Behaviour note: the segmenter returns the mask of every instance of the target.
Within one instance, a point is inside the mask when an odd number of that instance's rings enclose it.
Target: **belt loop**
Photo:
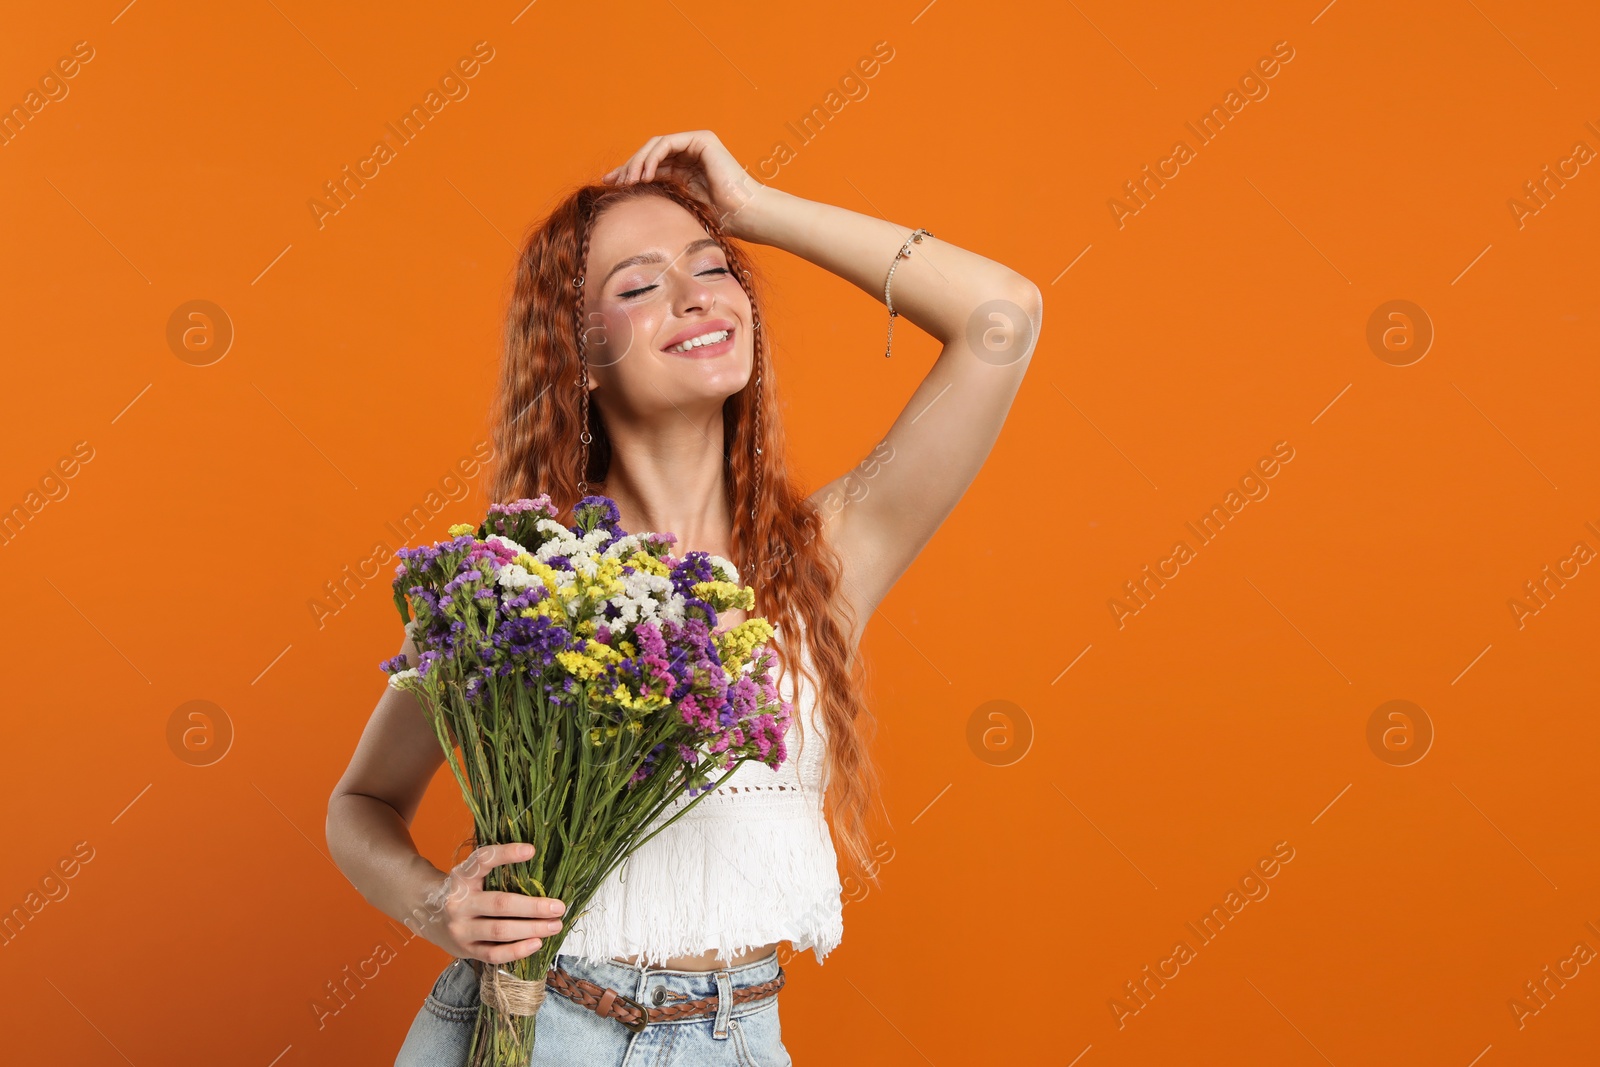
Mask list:
[[[730,969],[723,969],[714,973],[717,987],[718,1009],[712,1036],[716,1039],[726,1039],[729,1035],[729,1022],[733,1005],[731,974]]]
[[[646,992],[649,982],[647,962],[645,952],[641,949],[637,963],[638,969],[636,987],[633,998],[637,1004],[641,1006],[642,1017],[640,1022],[647,1022],[650,1017],[650,1010],[649,1003],[646,998]]]

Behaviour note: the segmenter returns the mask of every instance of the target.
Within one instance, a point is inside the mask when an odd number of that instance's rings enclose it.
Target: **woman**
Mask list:
[[[534,1064],[788,1064],[777,1016],[780,941],[824,958],[842,936],[840,854],[851,874],[875,880],[864,818],[876,792],[856,653],[866,621],[965,492],[993,445],[1028,364],[1043,312],[1039,289],[1017,272],[919,231],[756,184],[709,130],[654,137],[621,166],[572,194],[530,235],[517,268],[498,403],[496,501],[547,493],[565,509],[592,492],[615,500],[623,529],[675,532],[677,553],[700,549],[733,560],[777,630],[781,690],[796,656],[802,680],[783,694],[795,700],[788,759],[777,771],[748,762],[617,870],[582,915],[566,917],[561,901],[482,890],[486,870],[532,856],[531,844],[486,845],[445,873],[419,854],[407,830],[443,754],[414,697],[386,689],[329,804],[328,841],[338,864],[368,901],[454,956],[418,1012],[396,1064],[465,1064],[483,969],[534,954],[544,937],[571,925],[538,1018]],[[901,314],[944,343],[939,357],[881,443],[859,466],[805,497],[788,472],[771,351],[752,260],[729,238],[787,249],[888,302],[892,320]],[[858,358],[822,349],[804,357],[829,360],[847,377]]]

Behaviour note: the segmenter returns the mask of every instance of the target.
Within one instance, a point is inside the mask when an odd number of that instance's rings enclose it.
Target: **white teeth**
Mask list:
[[[677,345],[671,347],[666,351],[673,352],[687,352],[693,348],[718,343],[726,339],[731,333],[727,330],[722,330],[696,337]]]

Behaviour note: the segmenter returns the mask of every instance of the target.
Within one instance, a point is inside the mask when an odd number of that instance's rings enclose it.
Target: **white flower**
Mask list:
[[[414,668],[407,668],[390,675],[388,685],[397,689],[403,688],[400,684],[403,680],[412,679],[416,679],[420,677],[418,670]]]
[[[680,594],[674,594],[668,601],[660,605],[660,616],[662,620],[680,625],[684,624],[686,617],[686,599]]]
[[[621,614],[614,622],[630,625],[659,618],[660,602],[673,596],[671,579],[642,571],[621,575],[619,580],[623,587],[623,592],[609,598],[608,602],[618,608]]]
[[[603,556],[607,558],[620,559],[629,557],[643,545],[637,534],[627,534],[614,542],[604,550]]]
[[[731,561],[712,553],[709,557],[712,566],[724,568],[729,576],[727,580],[737,584],[740,582],[738,570]]]
[[[599,543],[609,534],[603,529],[597,528],[580,538],[574,536],[572,532],[551,520],[542,520],[539,527],[552,534],[551,539],[542,544],[535,555],[539,561],[547,563],[556,556],[568,557],[577,567],[579,559],[588,558],[590,568],[594,566],[592,557],[597,554]]]
[[[502,566],[496,576],[497,583],[510,590],[521,590],[539,582],[539,579],[517,563],[510,563]]]

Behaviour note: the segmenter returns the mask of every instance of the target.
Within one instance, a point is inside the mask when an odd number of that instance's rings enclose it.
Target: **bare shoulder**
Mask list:
[[[349,793],[374,797],[391,805],[409,826],[433,777],[444,761],[443,748],[416,696],[386,684],[344,773],[332,792],[334,797]],[[408,635],[401,649],[411,667],[416,665],[420,652]]]

